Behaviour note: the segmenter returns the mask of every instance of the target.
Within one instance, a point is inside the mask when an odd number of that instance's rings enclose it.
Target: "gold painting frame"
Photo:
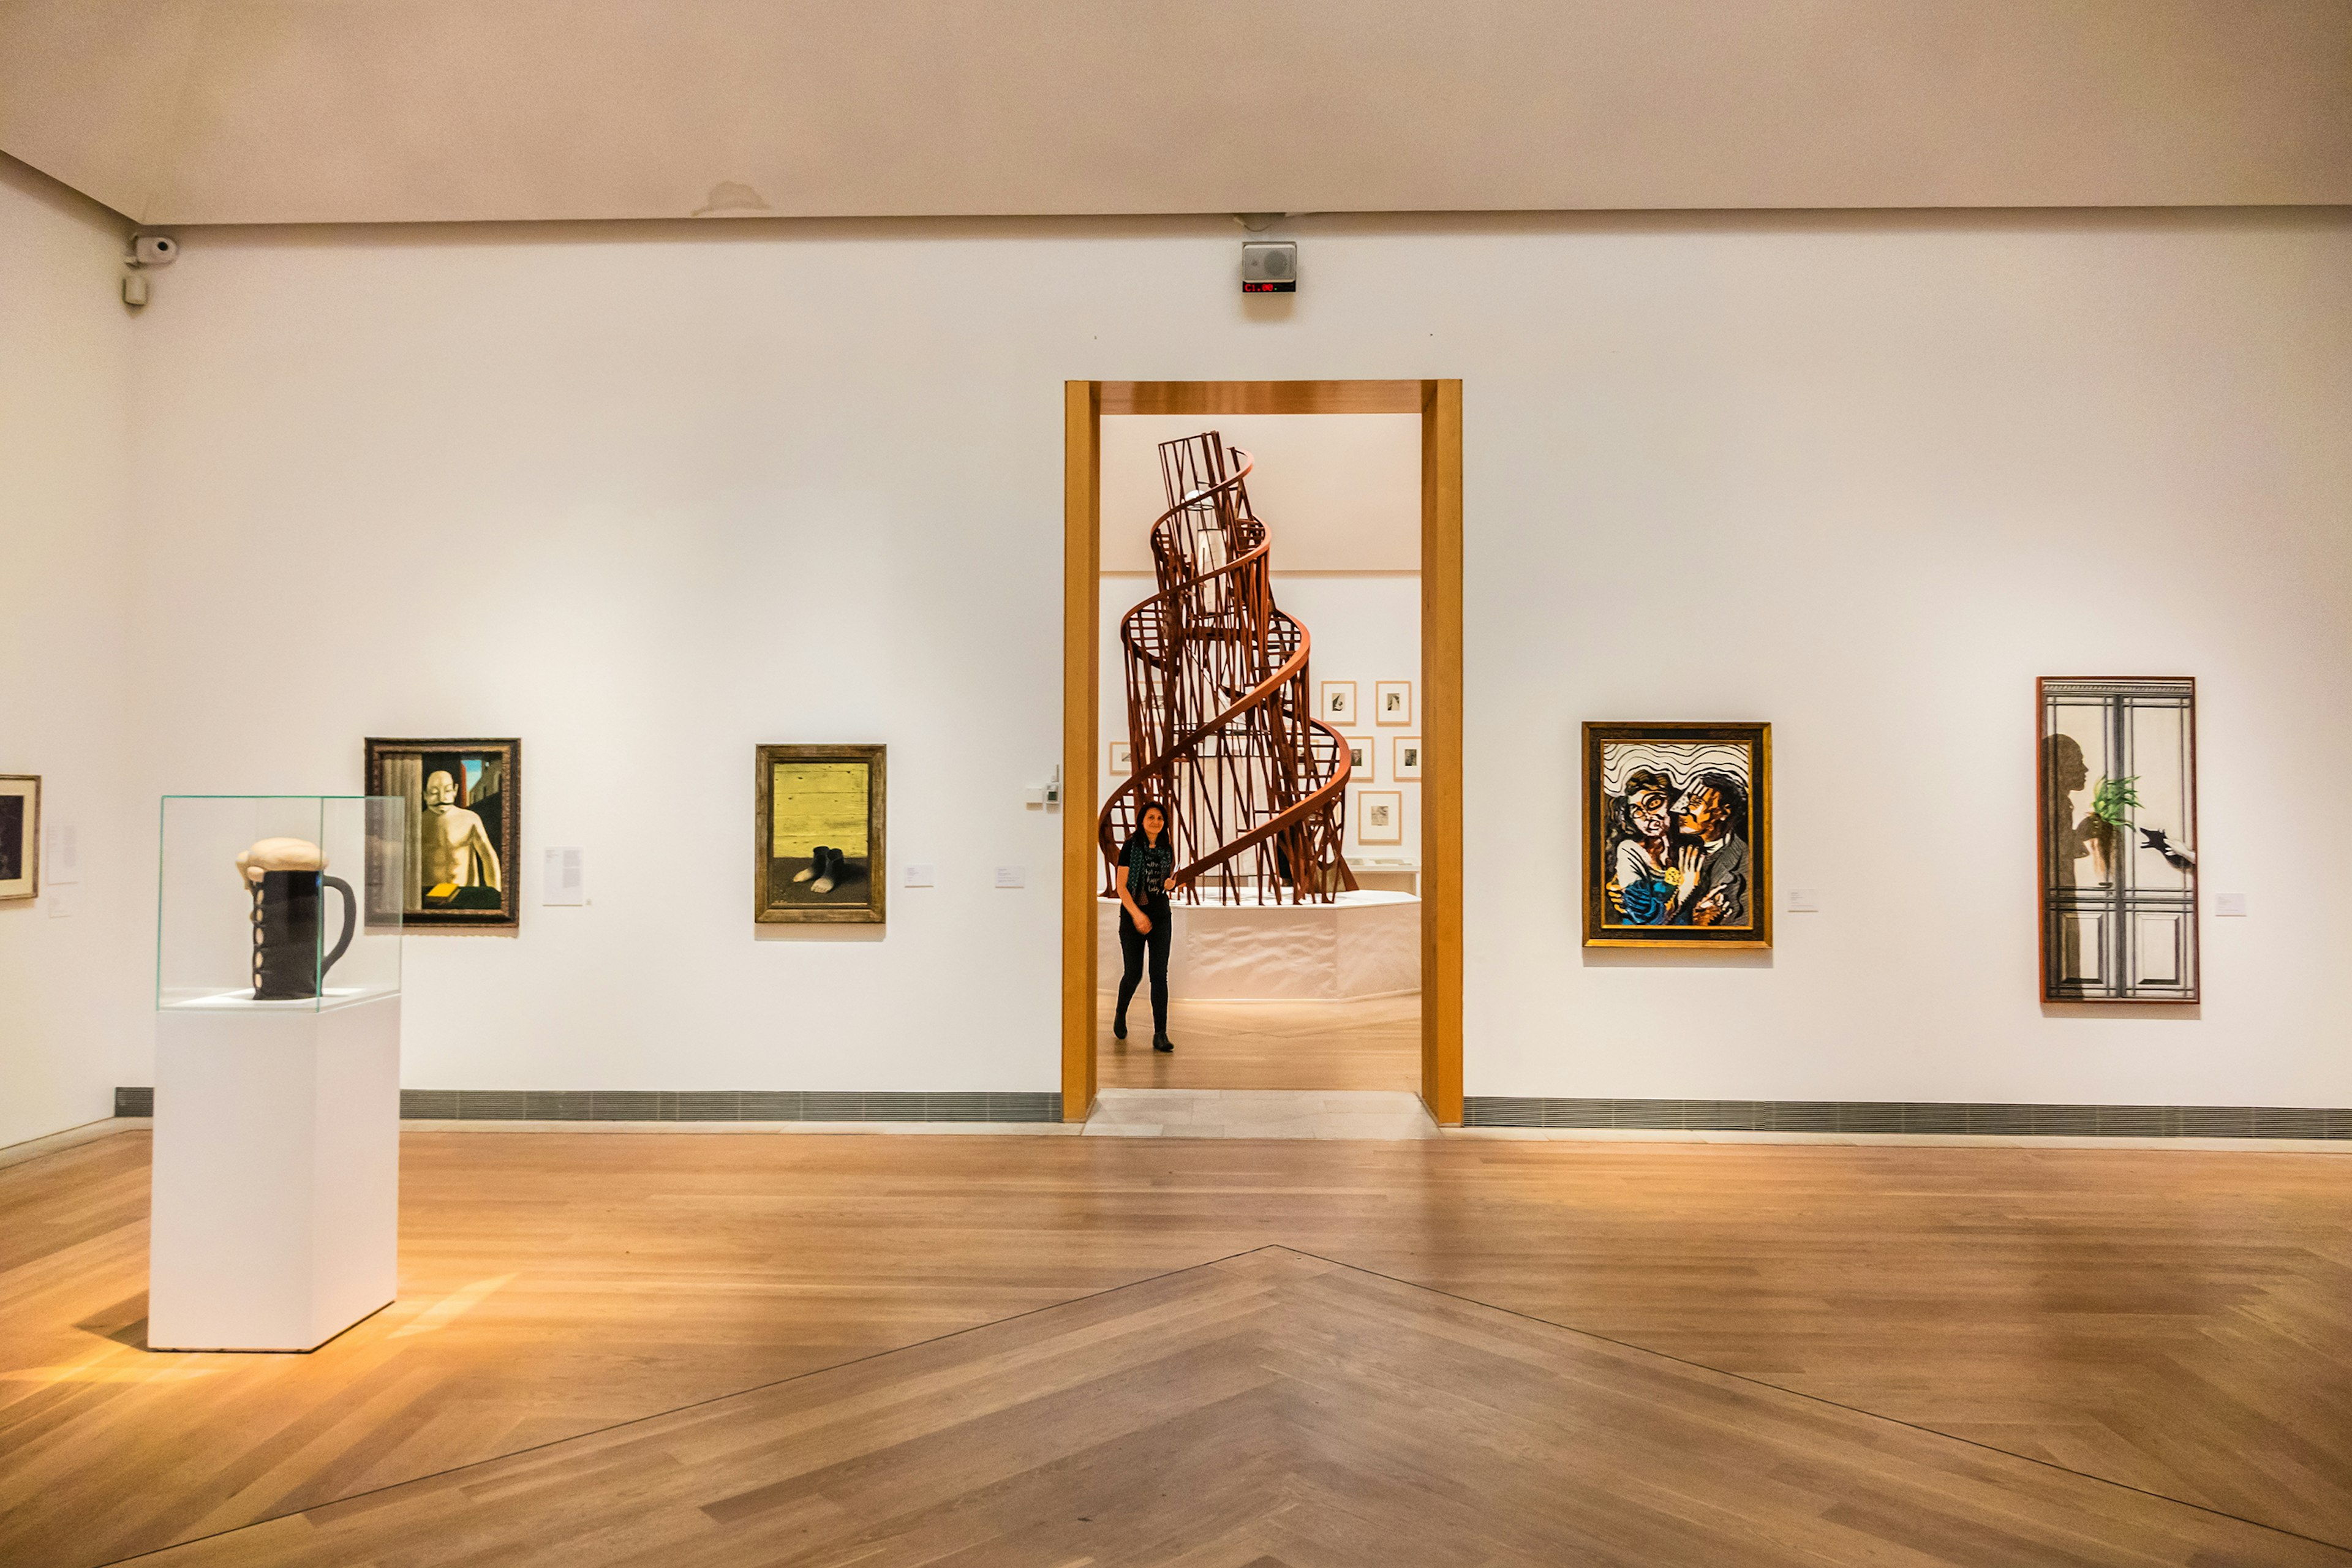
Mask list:
[[[1770,948],[1775,888],[1771,865],[1771,726],[1767,722],[1588,721],[1583,726],[1583,946],[1593,947],[1709,949]],[[1744,813],[1734,812],[1733,829],[1744,826],[1744,922],[1708,925],[1689,920],[1679,898],[1664,920],[1652,923],[1611,919],[1613,879],[1612,807],[1604,784],[1609,746],[1687,750],[1719,747],[1745,750]],[[1726,837],[1703,846],[1681,845],[1710,858]],[[1676,779],[1670,787],[1679,793],[1696,781]],[[1693,762],[1703,772],[1713,771],[1708,763]],[[1700,875],[1715,875],[1711,863]]]
[[[878,743],[787,744],[761,744],[755,748],[754,921],[760,924],[887,924],[887,746]],[[822,790],[823,805],[803,805],[803,825],[777,822],[777,781],[780,769],[800,770],[812,775],[813,784],[846,783],[842,774],[829,781],[815,770],[861,768],[866,770],[862,820],[841,815],[855,791]],[[842,858],[849,874],[817,890],[828,879],[809,854],[784,855],[778,850],[820,833],[837,837],[862,825],[863,844],[830,848],[862,847],[866,853]]]

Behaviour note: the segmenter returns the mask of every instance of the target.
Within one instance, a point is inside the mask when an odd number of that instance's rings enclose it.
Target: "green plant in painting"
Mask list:
[[[2093,816],[2112,828],[2119,830],[2130,826],[2129,813],[2142,806],[2135,787],[2138,774],[2120,779],[2101,778],[2095,788],[2090,808]]]

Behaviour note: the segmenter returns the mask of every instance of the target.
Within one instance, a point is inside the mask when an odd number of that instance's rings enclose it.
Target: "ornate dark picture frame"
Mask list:
[[[1770,725],[1763,722],[1587,722],[1583,725],[1584,946],[1595,947],[1689,948],[1769,948],[1772,928]]]
[[[519,930],[523,841],[520,825],[520,743],[518,738],[369,738],[363,743],[365,794],[403,797],[406,802],[406,887],[403,891],[402,930],[408,933]],[[489,859],[496,863],[496,887],[483,885]],[[440,838],[428,855],[426,837],[436,835]],[[454,794],[454,800],[435,801],[436,794]],[[436,897],[436,887],[454,889]]]
[[[2196,681],[2189,677],[2043,677],[2037,680],[2036,773],[2040,992],[2043,1003],[2195,1005],[2202,999],[2196,796]]]
[[[40,890],[40,862],[43,847],[41,817],[41,777],[37,775],[0,775],[0,902],[36,900]]]
[[[755,752],[754,919],[757,923],[885,924],[887,890],[887,746],[880,744],[761,744]],[[855,787],[857,770],[863,770],[863,794]]]

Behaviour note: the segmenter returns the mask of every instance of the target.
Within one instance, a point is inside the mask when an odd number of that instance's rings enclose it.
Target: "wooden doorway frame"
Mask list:
[[[1421,729],[1425,752],[1422,783],[1422,1098],[1440,1125],[1460,1125],[1463,1109],[1462,965],[1463,683],[1462,383],[1458,380],[1257,382],[1066,382],[1064,741],[1063,802],[1062,1094],[1065,1121],[1084,1121],[1097,1099],[1097,915],[1100,672],[1100,420],[1107,415],[1416,413],[1421,416]]]

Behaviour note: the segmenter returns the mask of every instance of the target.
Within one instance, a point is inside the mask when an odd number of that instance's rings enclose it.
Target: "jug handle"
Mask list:
[[[320,968],[320,978],[322,987],[326,973],[344,954],[353,938],[356,921],[356,899],[352,889],[347,882],[336,877],[321,875],[321,883],[337,890],[342,898],[342,927],[340,938],[331,953],[327,955]]]

